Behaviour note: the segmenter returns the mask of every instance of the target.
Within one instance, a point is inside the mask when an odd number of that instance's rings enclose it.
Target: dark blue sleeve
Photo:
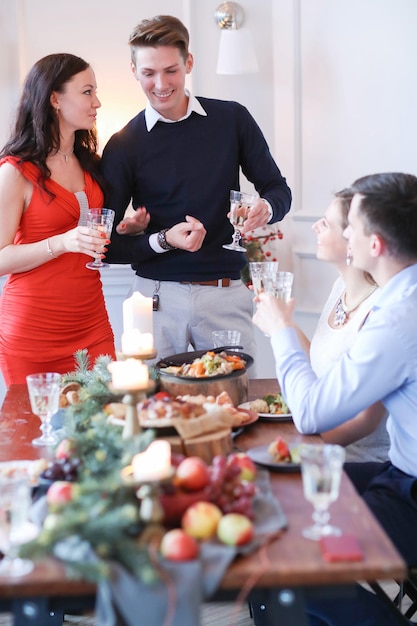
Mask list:
[[[130,204],[133,193],[132,163],[128,156],[129,146],[125,144],[123,131],[112,136],[104,148],[101,163],[102,172],[108,186],[105,199],[105,207],[115,210],[115,217],[111,240],[106,257],[106,262],[118,264],[133,263],[150,258],[156,254],[149,245],[149,238],[147,234],[134,236],[118,234],[115,229],[117,225],[123,218],[126,210]]]
[[[247,109],[236,102],[238,111],[239,123],[238,127],[240,146],[240,160],[242,171],[246,177],[255,187],[260,196],[269,201],[273,210],[272,223],[282,220],[289,211],[291,206],[292,196],[291,191],[270,152],[268,145],[260,128]]]

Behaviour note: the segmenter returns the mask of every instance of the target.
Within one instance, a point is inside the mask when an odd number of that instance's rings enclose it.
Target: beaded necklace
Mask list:
[[[350,307],[346,306],[346,291],[345,289],[336,304],[334,319],[334,326],[340,326],[344,325],[347,321],[350,314],[355,310],[377,289],[377,286],[375,285],[362,296],[357,303]]]

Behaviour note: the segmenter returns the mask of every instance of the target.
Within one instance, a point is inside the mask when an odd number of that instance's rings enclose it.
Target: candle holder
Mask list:
[[[117,352],[116,354],[117,360],[119,360],[123,361],[127,359],[131,358],[142,361],[153,359],[157,356],[157,350],[153,350],[146,353],[133,354],[129,354],[121,352]]]
[[[131,388],[127,389],[116,388],[110,382],[108,385],[109,390],[115,395],[121,395],[122,397],[121,401],[126,407],[125,422],[122,434],[123,439],[130,439],[139,434],[142,430],[139,421],[137,409],[137,404],[146,398],[148,394],[155,390],[155,381],[149,381],[146,388],[142,389]]]
[[[123,469],[121,473],[123,484],[130,486],[137,487],[136,495],[140,501],[139,515],[141,520],[145,525],[145,529],[141,535],[140,539],[140,543],[145,545],[149,544],[151,540],[161,539],[166,530],[163,525],[164,517],[164,511],[159,498],[161,491],[161,486],[171,483],[175,473],[175,469],[171,466],[166,475],[158,479],[141,481],[136,479],[133,474],[133,467],[130,465]]]

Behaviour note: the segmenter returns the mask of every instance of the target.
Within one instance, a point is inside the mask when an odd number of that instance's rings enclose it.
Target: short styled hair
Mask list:
[[[136,65],[136,47],[145,47],[172,46],[178,48],[185,63],[189,54],[189,32],[182,22],[176,17],[168,15],[159,15],[152,18],[142,20],[134,29],[130,35],[128,43],[131,49],[131,59],[133,64]]]
[[[417,254],[417,177],[411,174],[399,173],[380,173],[366,176],[356,180],[350,188],[353,193],[362,196],[359,207],[360,214],[364,218],[366,234],[376,233],[383,239],[387,246],[390,254],[399,259],[416,261]]]

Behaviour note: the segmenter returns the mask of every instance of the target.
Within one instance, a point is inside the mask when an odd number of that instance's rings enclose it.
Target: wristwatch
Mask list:
[[[175,250],[176,248],[168,243],[166,239],[166,232],[170,229],[166,228],[158,232],[157,237],[157,242],[162,249],[165,250]]]

